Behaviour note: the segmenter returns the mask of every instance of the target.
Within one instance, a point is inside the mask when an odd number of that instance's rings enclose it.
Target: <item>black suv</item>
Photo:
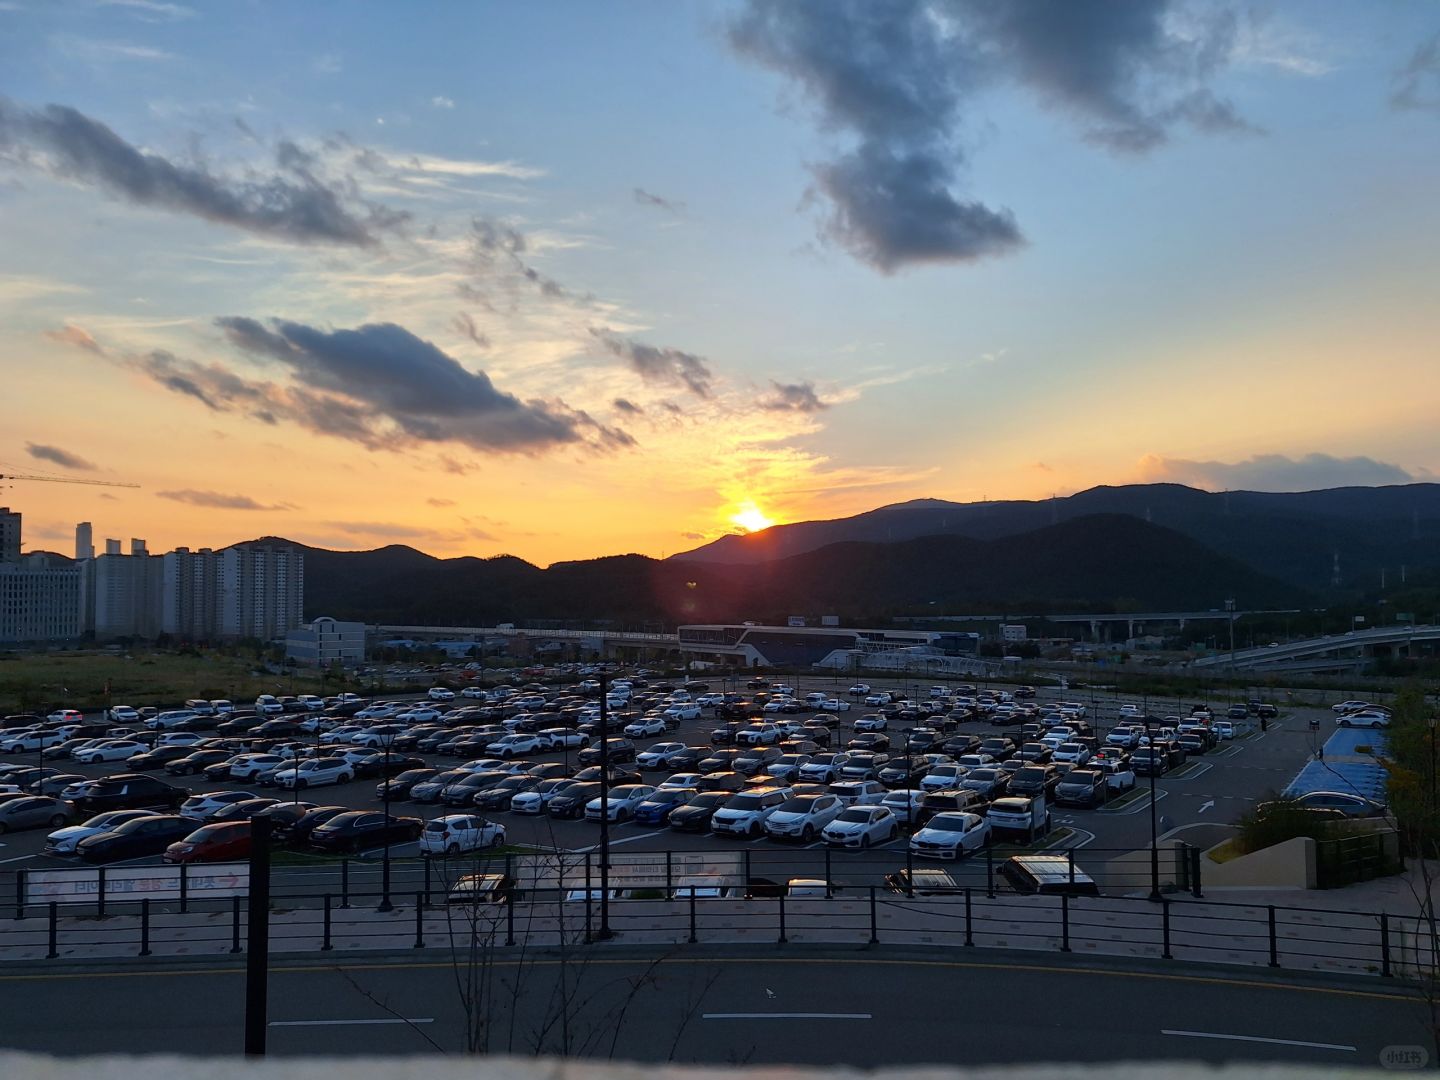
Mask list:
[[[188,789],[168,784],[158,778],[145,774],[122,774],[90,781],[71,801],[77,815],[88,816],[112,810],[160,807],[175,810],[190,794]]]
[[[1104,803],[1107,793],[1107,778],[1105,773],[1097,770],[1082,768],[1076,768],[1066,774],[1054,790],[1054,800],[1056,804],[1073,805],[1091,808],[1097,807]]]

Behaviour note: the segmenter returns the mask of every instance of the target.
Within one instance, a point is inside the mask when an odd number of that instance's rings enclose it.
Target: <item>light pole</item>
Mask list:
[[[383,812],[387,837],[382,853],[382,896],[377,910],[381,912],[389,912],[393,910],[390,893],[391,883],[391,855],[388,835],[391,823],[390,812],[391,791],[388,783],[390,756],[390,744],[393,736],[382,736],[384,751],[384,771],[387,781],[382,789]]]
[[[1235,665],[1235,621],[1236,601],[1232,598],[1225,600],[1225,607],[1228,617],[1227,621],[1229,625],[1229,666],[1233,677]]]
[[[1158,754],[1153,733],[1154,718],[1146,714],[1144,721],[1146,733],[1149,740],[1150,759],[1148,768],[1150,783],[1151,870],[1151,889],[1149,899],[1153,901],[1162,900],[1159,884],[1158,830],[1156,801],[1156,777],[1158,770]]]
[[[607,940],[614,937],[609,922],[609,850],[610,846],[609,825],[609,789],[610,785],[608,739],[608,670],[602,665],[601,676],[600,723],[601,810],[600,821],[600,925],[596,937],[600,940]]]

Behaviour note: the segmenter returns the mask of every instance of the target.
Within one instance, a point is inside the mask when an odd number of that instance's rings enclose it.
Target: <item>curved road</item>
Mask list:
[[[383,1055],[465,1051],[470,1018],[489,1031],[489,1052],[552,1053],[705,1064],[776,1063],[856,1066],[1122,1060],[1270,1061],[1375,1067],[1385,1046],[1427,1044],[1426,1008],[1399,985],[1375,980],[1284,982],[1252,971],[1043,962],[977,950],[942,956],[915,951],[823,952],[781,959],[765,948],[710,953],[692,948],[681,954],[583,956],[564,965],[552,955],[517,962],[511,955],[473,966],[398,957],[275,966],[272,971],[268,1035],[271,1054]],[[150,964],[98,969],[15,969],[0,977],[0,1046],[58,1054],[123,1053],[234,1054],[243,1044],[244,969],[224,966],[162,967]],[[467,1016],[456,981],[470,974],[490,988],[491,1007]]]

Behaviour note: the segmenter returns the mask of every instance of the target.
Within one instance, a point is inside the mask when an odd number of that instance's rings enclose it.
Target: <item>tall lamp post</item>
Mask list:
[[[391,887],[391,847],[388,837],[391,822],[390,813],[391,790],[388,781],[392,735],[382,736],[384,751],[384,771],[387,781],[382,788],[382,800],[387,840],[382,850],[382,895],[377,910],[381,912],[389,912],[393,910],[390,893]]]
[[[600,940],[607,940],[614,937],[609,922],[609,851],[610,847],[609,824],[609,792],[610,786],[609,769],[608,670],[602,665],[601,676],[600,723],[601,810],[600,821],[600,925],[596,937]]]
[[[1151,871],[1151,889],[1149,899],[1153,901],[1162,901],[1159,880],[1158,830],[1156,799],[1156,778],[1158,770],[1157,750],[1153,733],[1155,720],[1152,716],[1146,715],[1144,721],[1146,733],[1149,740],[1150,760],[1148,769],[1150,782]]]

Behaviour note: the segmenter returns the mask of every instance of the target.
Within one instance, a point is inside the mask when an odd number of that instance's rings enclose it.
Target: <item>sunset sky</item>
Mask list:
[[[1428,1],[1259,3],[900,0],[788,2],[205,3],[163,0],[0,0],[0,349],[4,378],[0,471],[139,483],[139,490],[18,481],[0,488],[0,501],[26,513],[26,547],[68,551],[75,521],[164,550],[275,535],[337,549],[404,543],[440,555],[512,553],[540,564],[624,552],[669,555],[738,528],[845,515],[912,498],[1030,498],[1140,480],[1275,491],[1433,479],[1440,470],[1440,4]]]

